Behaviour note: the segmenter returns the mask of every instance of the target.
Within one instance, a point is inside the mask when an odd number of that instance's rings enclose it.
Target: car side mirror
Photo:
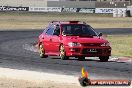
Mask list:
[[[53,35],[55,35],[59,36],[60,34],[58,32],[54,32]]]
[[[104,33],[99,33],[98,36],[102,36],[103,34]]]

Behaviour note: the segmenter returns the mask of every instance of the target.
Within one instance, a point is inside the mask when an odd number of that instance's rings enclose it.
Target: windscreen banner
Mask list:
[[[0,11],[29,11],[29,7],[19,7],[7,6],[0,6]]]

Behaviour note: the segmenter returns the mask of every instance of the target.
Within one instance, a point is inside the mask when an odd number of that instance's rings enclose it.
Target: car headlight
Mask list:
[[[76,46],[81,46],[81,44],[76,42],[70,42],[67,44],[71,47]]]
[[[100,45],[102,46],[110,46],[110,43],[104,43],[102,44]]]

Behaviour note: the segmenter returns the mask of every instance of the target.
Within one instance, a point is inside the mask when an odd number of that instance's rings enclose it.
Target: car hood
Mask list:
[[[64,35],[63,40],[68,42],[72,42],[85,43],[106,43],[109,42],[102,37],[95,36],[91,37],[87,37],[73,36],[65,36]]]

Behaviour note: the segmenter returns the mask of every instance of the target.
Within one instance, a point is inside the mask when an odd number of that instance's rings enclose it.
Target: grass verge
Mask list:
[[[132,59],[132,35],[111,35],[106,38],[110,41],[112,49],[112,55],[115,56],[122,56],[131,57]]]
[[[0,29],[23,29],[21,28],[26,29],[41,29],[47,25],[48,23],[49,22],[54,20],[63,21],[75,20],[84,21],[91,25],[92,27],[97,28],[132,28],[132,17],[118,18],[113,18],[112,15],[106,14],[107,15],[101,14],[90,14],[74,13],[39,13],[23,12],[0,12]]]

